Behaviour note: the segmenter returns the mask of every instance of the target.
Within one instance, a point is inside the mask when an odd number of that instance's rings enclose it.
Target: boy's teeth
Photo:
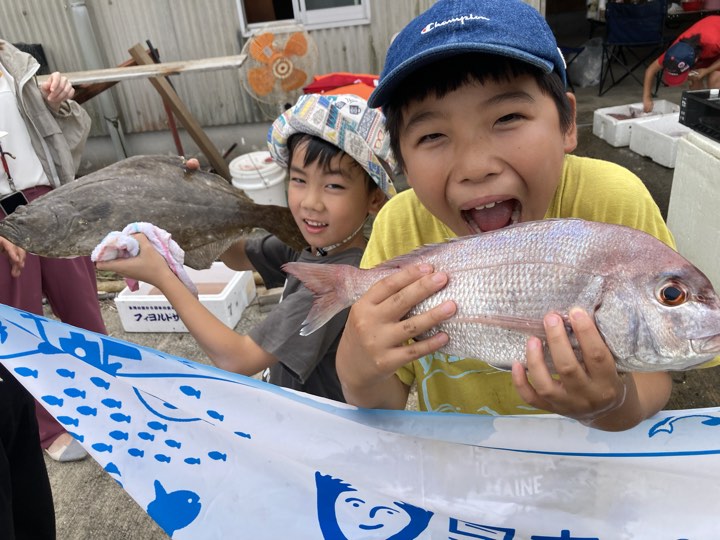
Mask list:
[[[496,202],[492,202],[485,205],[475,207],[476,210],[479,210],[493,208],[496,204]],[[500,202],[504,202],[502,201],[497,201]]]
[[[516,224],[519,220],[520,216],[520,208],[516,207],[513,211],[511,215],[511,222],[512,224]]]

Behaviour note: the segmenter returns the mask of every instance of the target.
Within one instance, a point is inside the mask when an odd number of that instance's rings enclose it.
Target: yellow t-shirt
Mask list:
[[[652,197],[639,178],[625,168],[610,162],[568,155],[565,160],[562,178],[544,218],[580,218],[592,221],[625,225],[647,232],[675,249],[675,243]],[[518,414],[540,412],[522,401],[513,387],[509,372],[500,371],[477,359],[451,356],[436,352],[404,366],[396,373],[408,387],[416,380],[420,410],[428,411],[497,414]],[[442,242],[456,235],[425,208],[412,190],[407,190],[392,198],[383,208],[375,220],[371,237],[361,263],[361,268],[369,268],[428,243]]]

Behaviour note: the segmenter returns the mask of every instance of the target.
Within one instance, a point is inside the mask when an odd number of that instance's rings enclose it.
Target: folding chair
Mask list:
[[[559,45],[562,54],[565,60],[566,68],[567,86],[571,92],[575,93],[575,89],[569,75],[570,66],[584,50],[586,47],[574,47]]]
[[[649,60],[655,59],[669,42],[664,36],[664,27],[667,10],[666,0],[649,0],[638,4],[607,2],[605,15],[606,23],[606,33],[603,41],[600,84],[598,95],[602,95],[621,82],[628,76],[632,76],[641,86],[644,80],[633,73],[640,67],[645,67]],[[617,78],[614,69],[620,70],[621,74]],[[655,93],[659,84],[659,77],[656,81]]]

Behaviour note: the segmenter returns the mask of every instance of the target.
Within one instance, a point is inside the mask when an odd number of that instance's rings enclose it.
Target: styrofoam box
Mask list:
[[[679,123],[679,112],[662,116],[636,125],[632,131],[629,146],[630,150],[650,158],[655,162],[669,168],[675,168],[678,140],[692,130],[688,127]]]
[[[201,303],[228,327],[235,328],[244,310],[256,296],[255,284],[252,271],[237,272],[226,267],[223,263],[216,262],[208,269],[200,271],[185,267],[189,277],[197,286]],[[123,327],[126,332],[187,332],[187,329],[173,307],[159,291],[149,284],[140,281],[138,291],[131,291],[126,287],[114,298]]]
[[[652,113],[643,113],[643,103],[638,103],[595,109],[593,117],[593,134],[601,138],[614,147],[628,146],[633,126],[656,118],[660,116],[679,112],[681,106],[665,100],[655,100]],[[623,120],[622,116],[629,117]]]

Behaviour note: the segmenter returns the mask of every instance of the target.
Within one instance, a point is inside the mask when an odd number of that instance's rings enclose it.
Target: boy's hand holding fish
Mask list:
[[[107,261],[97,261],[96,266],[98,270],[117,272],[125,277],[150,284],[160,289],[163,283],[169,281],[179,281],[164,258],[152,245],[149,240],[143,233],[131,235],[139,243],[139,252],[137,256],[125,258],[119,258]]]
[[[400,367],[417,358],[433,353],[448,343],[448,335],[441,331],[425,340],[408,342],[417,336],[431,329],[456,314],[456,304],[452,301],[447,301],[427,311],[408,318],[403,318],[411,309],[444,287],[448,280],[447,274],[443,272],[434,273],[431,264],[411,265],[379,281],[353,305],[340,344],[336,361],[338,372],[346,399],[360,406],[379,408],[404,408],[409,390],[394,374]]]
[[[570,323],[583,355],[583,365],[579,362],[570,343],[562,318],[556,313],[548,313],[543,320],[548,346],[557,377],[552,376],[546,363],[541,340],[533,336],[528,339],[526,350],[526,366],[516,362],[512,367],[513,383],[521,398],[534,407],[566,416],[601,429],[622,430],[637,424],[647,413],[641,406],[633,378],[617,372],[615,360],[587,312],[579,308],[572,308],[569,313]],[[665,380],[661,375],[658,379],[658,384]],[[620,417],[623,426],[616,425]]]

